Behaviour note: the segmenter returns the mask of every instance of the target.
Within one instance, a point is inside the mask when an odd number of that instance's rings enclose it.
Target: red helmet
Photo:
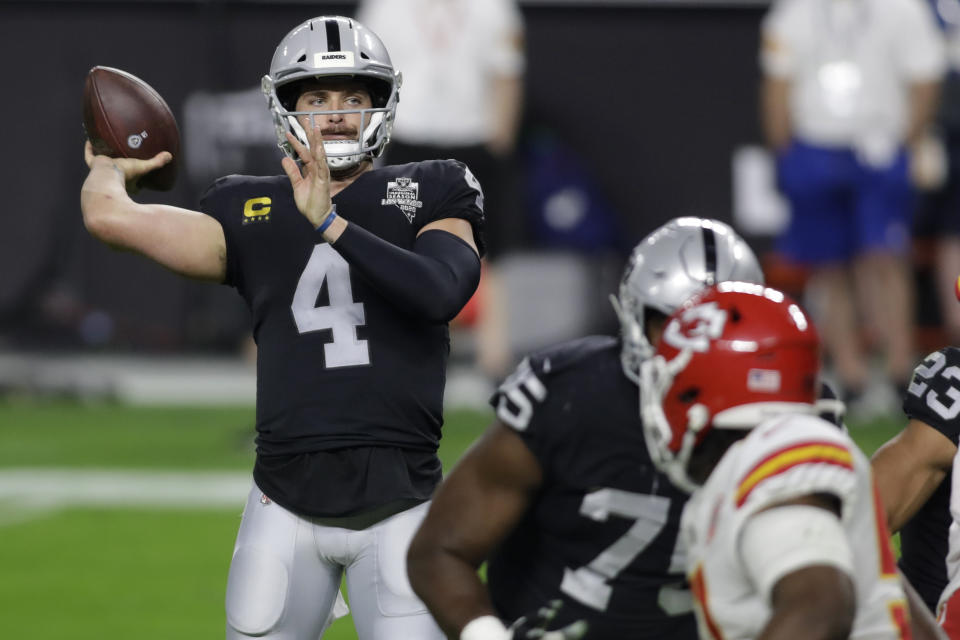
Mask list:
[[[780,291],[755,284],[725,281],[689,299],[670,317],[655,355],[642,365],[641,400],[645,435],[653,462],[679,486],[691,491],[696,488],[687,471],[690,456],[711,429],[749,430],[770,417],[787,412],[815,413],[819,366],[819,339],[812,322],[798,304]]]

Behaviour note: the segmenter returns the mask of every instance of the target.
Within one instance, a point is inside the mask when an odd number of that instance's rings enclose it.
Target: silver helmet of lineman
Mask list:
[[[743,239],[728,225],[720,221],[695,217],[681,217],[670,221],[647,236],[634,249],[621,281],[618,295],[610,297],[621,324],[623,346],[621,356],[624,372],[633,382],[638,382],[640,363],[655,351],[645,332],[651,310],[668,316],[687,299],[702,288],[720,282],[734,280],[762,284],[764,279],[757,257]]]
[[[317,112],[295,112],[300,84],[306,80],[338,77],[356,79],[365,83],[371,95],[374,108],[340,111],[336,113],[360,113],[362,124],[356,140],[326,140],[324,146],[330,168],[335,171],[349,169],[366,159],[378,157],[383,151],[390,138],[398,100],[402,75],[393,68],[387,49],[376,35],[355,20],[337,16],[321,16],[298,25],[281,40],[272,58],[269,73],[262,78],[262,88],[275,124],[279,146],[287,156],[300,161],[286,138],[288,131],[309,148],[305,130],[297,116],[311,117]]]

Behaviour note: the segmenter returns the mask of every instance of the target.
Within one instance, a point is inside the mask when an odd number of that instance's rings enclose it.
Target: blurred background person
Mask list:
[[[404,110],[395,124],[391,146],[384,159],[389,165],[431,159],[455,158],[470,167],[483,188],[487,216],[484,233],[489,250],[477,299],[475,336],[477,363],[483,373],[497,379],[513,365],[507,332],[504,295],[496,267],[498,258],[518,246],[523,238],[523,217],[520,211],[514,152],[523,106],[523,82],[525,65],[523,16],[514,0],[361,0],[357,18],[381,36],[403,74]]]
[[[790,260],[810,267],[808,289],[829,359],[854,415],[893,409],[891,385],[902,395],[913,367],[914,292],[908,259],[914,188],[927,182],[918,150],[931,123],[945,62],[943,44],[929,7],[923,0],[778,0],[762,22],[761,63],[764,75],[760,114],[767,142],[777,156],[777,183],[792,207],[790,224],[778,242],[780,251]],[[883,383],[874,385],[869,357],[864,351],[864,325],[874,334],[883,356]]]
[[[960,0],[928,0],[943,31],[946,44],[948,71],[943,80],[939,105],[934,122],[934,135],[930,136],[924,147],[933,178],[937,179],[921,200],[914,225],[915,259],[919,277],[925,276],[935,295],[930,296],[930,307],[924,307],[923,300],[919,301],[918,312],[927,315],[935,330],[923,346],[925,351],[936,349],[945,344],[960,344],[960,307],[956,301],[955,287],[960,268]]]

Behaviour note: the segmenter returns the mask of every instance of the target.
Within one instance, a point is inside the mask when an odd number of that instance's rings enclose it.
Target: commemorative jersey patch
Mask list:
[[[382,206],[393,205],[398,207],[412,224],[418,210],[423,207],[423,202],[419,200],[419,183],[413,181],[408,177],[399,177],[394,181],[387,181],[386,197],[381,202]]]

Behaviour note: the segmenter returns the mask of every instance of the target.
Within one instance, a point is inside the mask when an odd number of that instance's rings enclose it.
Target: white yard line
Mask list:
[[[229,508],[242,509],[252,482],[250,472],[182,472],[127,470],[77,470],[24,468],[0,470],[0,527],[9,526],[38,518],[64,508],[87,507],[156,507],[186,509]]]

